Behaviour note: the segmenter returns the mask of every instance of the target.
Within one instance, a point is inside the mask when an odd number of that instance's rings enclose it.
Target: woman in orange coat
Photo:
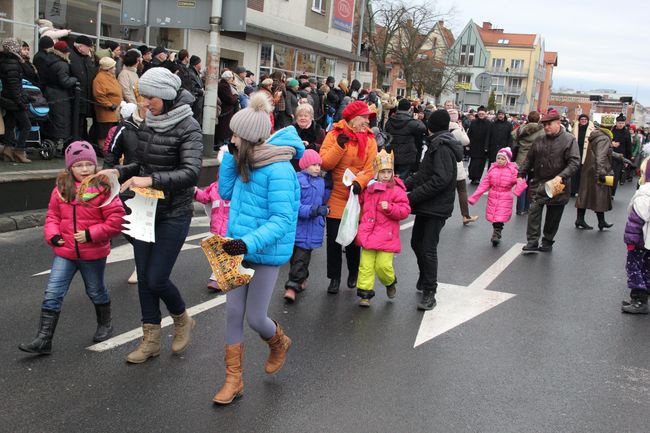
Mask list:
[[[377,146],[373,132],[368,128],[370,119],[377,115],[370,111],[366,103],[361,101],[353,101],[343,110],[343,120],[334,124],[332,130],[327,134],[320,150],[322,161],[321,168],[331,174],[333,183],[332,192],[328,203],[330,210],[326,220],[327,238],[327,277],[331,280],[327,292],[334,294],[338,293],[341,279],[342,257],[342,247],[336,240],[343,212],[351,190],[342,183],[344,172],[349,168],[356,176],[352,189],[354,194],[359,194],[373,177],[373,162],[377,152]],[[348,278],[347,283],[349,288],[355,288],[356,284],[360,258],[360,248],[353,243],[346,247],[346,258],[348,270]]]
[[[103,149],[105,139],[111,127],[116,125],[119,121],[119,110],[122,100],[122,89],[115,75],[116,67],[116,61],[109,57],[104,57],[99,61],[100,69],[93,82],[93,95],[96,102],[95,109],[97,124],[96,129],[98,149]]]

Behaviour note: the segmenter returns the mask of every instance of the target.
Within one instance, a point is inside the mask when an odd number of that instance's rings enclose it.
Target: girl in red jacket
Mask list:
[[[357,294],[360,298],[359,307],[370,307],[369,301],[374,295],[375,274],[386,288],[388,298],[393,299],[396,294],[396,280],[393,264],[393,254],[401,252],[400,231],[400,226],[399,222],[407,217],[411,210],[405,187],[401,179],[394,176],[394,170],[393,155],[383,150],[376,156],[373,164],[376,180],[371,181],[360,197],[362,211],[356,239],[356,244],[362,247],[357,286]]]
[[[496,247],[499,245],[504,224],[510,220],[512,214],[513,200],[513,187],[515,187],[514,191],[514,195],[519,196],[526,188],[526,182],[517,180],[518,172],[518,168],[517,163],[511,162],[512,154],[510,147],[506,147],[499,150],[496,157],[496,162],[491,165],[487,173],[483,178],[475,192],[468,200],[471,205],[475,204],[485,192],[489,190],[486,211],[486,219],[493,224],[493,233],[491,239],[492,245]]]
[[[97,172],[97,160],[92,145],[84,141],[78,141],[70,144],[65,152],[66,169],[59,175],[49,203],[44,230],[47,243],[53,248],[55,256],[42,305],[39,330],[36,337],[31,343],[19,345],[19,349],[26,352],[41,354],[50,354],[53,336],[58,320],[63,300],[77,271],[81,272],[85,285],[86,293],[94,304],[97,316],[97,328],[92,341],[100,342],[110,338],[113,330],[112,326],[109,294],[104,284],[104,274],[106,259],[110,251],[110,239],[121,233],[124,211],[118,196],[111,197],[110,184],[100,182],[89,182],[88,188],[77,194],[81,181]]]

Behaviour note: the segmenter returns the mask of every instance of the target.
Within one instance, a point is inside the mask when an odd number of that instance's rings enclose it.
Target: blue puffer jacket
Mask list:
[[[290,259],[294,245],[300,200],[300,189],[295,172],[289,160],[275,163],[251,169],[249,182],[244,183],[238,175],[235,160],[228,152],[224,157],[220,168],[219,179],[219,193],[224,200],[231,200],[227,237],[244,240],[247,247],[246,260],[252,263],[275,266],[282,265]],[[300,158],[304,151],[304,146],[295,129],[291,126],[278,131],[266,141],[267,144],[292,147],[296,149],[295,158]]]
[[[311,216],[312,210],[319,206],[326,205],[329,195],[329,191],[325,189],[325,182],[323,178],[319,176],[313,176],[305,172],[299,172],[297,175],[301,189],[300,204],[295,244],[299,247],[307,249],[321,248],[323,239],[325,222],[325,217],[319,215]]]

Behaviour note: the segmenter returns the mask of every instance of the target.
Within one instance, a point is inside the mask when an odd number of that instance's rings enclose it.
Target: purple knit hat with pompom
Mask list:
[[[77,162],[82,161],[87,161],[91,162],[97,166],[97,159],[96,154],[91,144],[85,141],[75,141],[68,146],[65,151],[65,163],[66,169],[70,169],[71,166]]]

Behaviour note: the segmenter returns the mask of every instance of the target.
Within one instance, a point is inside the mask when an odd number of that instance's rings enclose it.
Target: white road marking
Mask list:
[[[97,352],[101,352],[112,349],[140,338],[143,337],[142,328],[137,328],[109,339],[103,342],[87,347],[86,349]],[[226,299],[226,295],[222,295],[187,309],[188,315],[193,316],[225,303]],[[169,316],[162,318],[161,327],[166,327],[172,324],[174,320]]]
[[[485,290],[520,254],[523,243],[517,243],[477,278],[467,287],[450,285],[442,283],[438,286],[436,307],[432,310],[424,313],[418,333],[414,344],[414,348],[483,313],[515,296],[514,294],[509,293]]]

